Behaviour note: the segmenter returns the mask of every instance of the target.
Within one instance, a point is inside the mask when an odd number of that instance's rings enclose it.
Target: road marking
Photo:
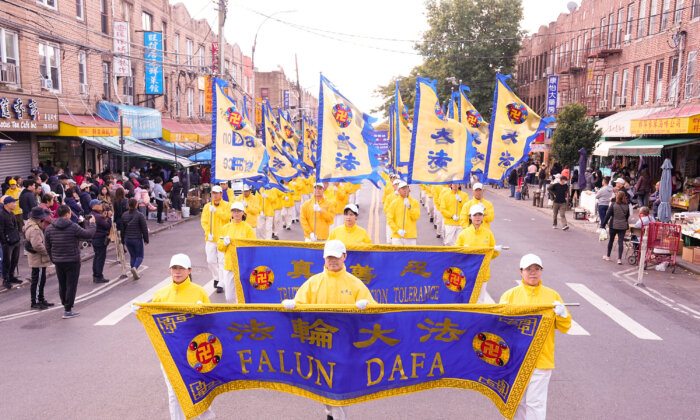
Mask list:
[[[653,340],[662,340],[661,338],[631,318],[615,307],[584,285],[579,283],[565,283],[572,289],[610,318],[618,324],[640,339]]]
[[[171,281],[171,277],[169,276],[138,296],[109,314],[94,324],[94,326],[111,326],[115,325],[122,320],[132,312],[132,304],[135,302],[150,302],[154,294],[159,290],[167,285]]]
[[[569,330],[566,334],[570,335],[585,336],[590,336],[590,333],[574,320],[572,318],[571,322],[571,326]],[[515,280],[516,285],[521,285],[521,280]]]

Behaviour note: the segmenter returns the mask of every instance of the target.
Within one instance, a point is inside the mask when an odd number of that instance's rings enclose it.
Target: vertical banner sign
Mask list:
[[[551,115],[556,114],[557,104],[558,80],[558,76],[554,75],[548,77],[547,100],[546,114]]]
[[[128,22],[122,21],[115,21],[113,25],[114,37],[114,50],[115,56],[113,60],[113,72],[114,76],[131,76],[130,67],[128,36],[129,32],[128,27]]]
[[[290,101],[289,90],[284,90],[284,110],[288,110]]]
[[[212,76],[204,76],[205,80],[205,86],[204,90],[205,94],[205,113],[213,113],[213,97],[212,80]]]
[[[262,124],[262,98],[260,97],[256,97],[255,104],[255,124],[258,125]]]
[[[217,42],[213,42],[212,45],[211,49],[212,55],[212,74],[218,74],[219,64],[219,43]]]
[[[485,158],[488,149],[489,125],[469,100],[467,94],[470,90],[468,86],[460,85],[459,114],[460,122],[465,126],[472,136],[472,144],[476,150],[471,160],[472,166],[472,173],[477,174],[480,180],[483,180],[484,169],[485,165]]]
[[[147,32],[144,32],[145,60],[145,94],[163,94],[163,52],[162,33],[158,32]]]

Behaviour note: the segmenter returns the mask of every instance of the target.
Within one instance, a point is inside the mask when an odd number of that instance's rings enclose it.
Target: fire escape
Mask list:
[[[605,39],[608,36],[606,32],[601,35],[601,41],[599,46],[591,48],[587,57],[586,64],[586,75],[584,96],[588,111],[588,116],[598,116],[603,117],[615,113],[614,103],[609,103],[608,97],[603,97],[602,86],[604,81],[606,64],[606,59],[611,56],[621,54],[622,50],[618,39],[618,44],[614,46],[612,37]]]

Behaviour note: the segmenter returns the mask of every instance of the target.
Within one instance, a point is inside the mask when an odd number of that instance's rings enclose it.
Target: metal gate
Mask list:
[[[20,175],[24,180],[31,172],[32,166],[31,145],[29,137],[21,137],[14,134],[12,137],[18,142],[4,145],[0,151],[0,182],[4,182],[5,177]]]

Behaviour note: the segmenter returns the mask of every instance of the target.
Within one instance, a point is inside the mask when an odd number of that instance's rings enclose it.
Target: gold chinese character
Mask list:
[[[422,262],[410,260],[404,268],[400,275],[400,276],[404,276],[407,272],[411,272],[422,276],[426,278],[430,277],[431,273],[429,272],[425,272],[425,267],[426,269],[427,262]]]
[[[313,344],[319,347],[331,349],[332,347],[332,334],[338,331],[338,328],[328,325],[320,319],[316,320],[311,326],[308,322],[302,321],[300,318],[292,321],[294,332],[291,336],[293,338],[300,338],[301,343],[308,342],[309,344]]]
[[[249,334],[249,338],[259,341],[268,338],[272,339],[273,338],[269,333],[273,332],[275,328],[274,326],[265,327],[266,323],[264,322],[259,323],[256,319],[251,319],[250,325],[241,325],[237,323],[231,323],[232,327],[227,327],[228,330],[239,332],[234,338],[236,341],[240,341],[244,334]]]
[[[447,342],[459,340],[458,334],[459,335],[465,334],[466,330],[460,330],[452,327],[459,327],[459,324],[453,324],[449,318],[445,318],[444,322],[440,323],[435,323],[427,317],[424,322],[431,326],[427,326],[420,323],[418,324],[418,328],[428,331],[428,333],[420,338],[421,343],[431,339],[433,333],[438,333],[434,339],[437,340]]]
[[[313,262],[309,262],[302,260],[292,261],[293,266],[294,268],[292,272],[288,272],[287,275],[291,278],[297,278],[303,275],[307,279],[312,276],[310,268]]]
[[[352,343],[355,347],[360,348],[368,347],[374,343],[378,339],[391,346],[393,346],[400,342],[400,339],[391,338],[384,335],[395,331],[394,329],[386,330],[381,330],[380,324],[374,323],[373,330],[365,329],[360,329],[359,332],[362,333],[373,334],[370,338],[364,341],[356,342]]]
[[[369,284],[372,279],[376,277],[376,275],[372,274],[373,268],[368,265],[367,266],[363,266],[358,263],[357,265],[350,266],[351,272],[354,276],[358,277],[364,284]]]

